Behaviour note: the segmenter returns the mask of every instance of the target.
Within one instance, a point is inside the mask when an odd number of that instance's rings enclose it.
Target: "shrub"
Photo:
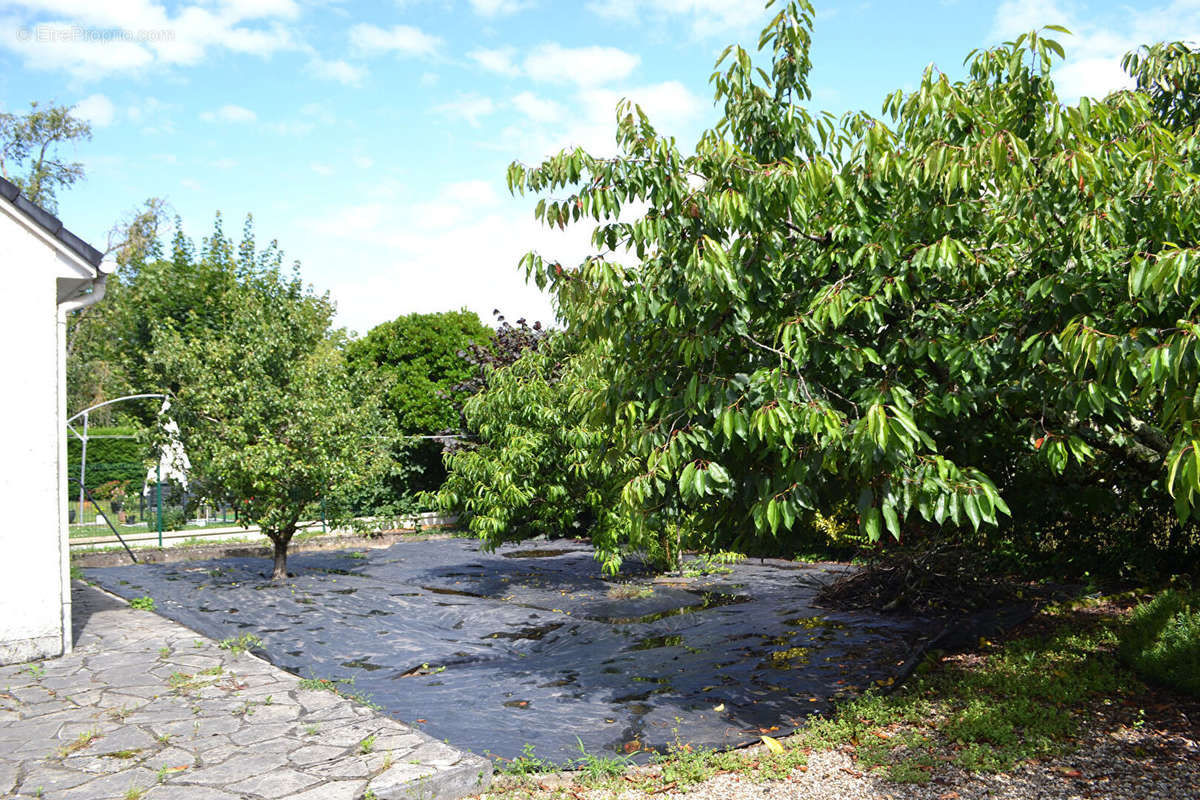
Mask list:
[[[1122,659],[1151,681],[1195,695],[1200,696],[1200,592],[1171,589],[1138,606],[1122,633],[1119,652]]]

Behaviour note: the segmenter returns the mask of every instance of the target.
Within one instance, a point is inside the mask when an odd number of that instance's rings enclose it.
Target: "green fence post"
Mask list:
[[[322,533],[326,533],[326,509],[325,500],[323,497],[321,500],[321,515]]]
[[[158,545],[161,549],[163,545],[163,520],[162,497],[161,466],[161,460],[156,467],[157,507],[157,521]]]

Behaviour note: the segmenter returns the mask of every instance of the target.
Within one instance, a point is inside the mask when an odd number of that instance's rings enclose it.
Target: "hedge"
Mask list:
[[[138,430],[132,427],[96,427],[89,430],[85,484],[90,491],[112,480],[128,480],[133,491],[139,491],[152,455],[150,446],[135,438],[93,438],[103,436],[137,436]],[[71,485],[77,487],[75,482],[79,475],[82,443],[74,434],[68,433],[68,479]]]

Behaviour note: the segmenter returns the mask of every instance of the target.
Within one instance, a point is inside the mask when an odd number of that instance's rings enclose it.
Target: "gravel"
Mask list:
[[[811,753],[806,767],[795,770],[786,780],[761,781],[748,774],[723,773],[686,789],[647,791],[631,789],[619,792],[591,790],[555,781],[529,791],[494,792],[481,796],[481,800],[518,797],[547,798],[566,795],[577,800],[654,800],[658,798],[685,798],[689,800],[939,800],[1081,800],[1099,798],[1119,800],[1200,800],[1200,737],[1196,726],[1184,718],[1181,725],[1169,731],[1122,726],[1114,729],[1088,731],[1071,753],[1023,765],[1008,773],[970,774],[949,765],[935,771],[927,784],[899,784],[858,769],[848,749]]]

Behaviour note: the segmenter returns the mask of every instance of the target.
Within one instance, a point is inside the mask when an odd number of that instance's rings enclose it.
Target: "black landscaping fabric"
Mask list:
[[[269,582],[270,559],[239,558],[86,569],[86,578],[125,598],[152,596],[158,612],[218,641],[250,633],[262,639],[260,655],[301,676],[341,680],[340,690],[369,698],[387,713],[457,747],[501,759],[518,757],[529,744],[536,756],[562,764],[581,753],[644,755],[673,745],[728,747],[790,732],[810,714],[829,711],[838,697],[901,678],[915,655],[944,629],[941,621],[864,612],[831,612],[813,606],[814,593],[849,567],[753,559],[734,566],[729,574],[697,578],[678,585],[655,583],[644,570],[604,580],[587,544],[565,540],[506,547],[490,554],[468,539],[399,543],[383,550],[296,553],[289,558],[290,579],[277,585]]]

